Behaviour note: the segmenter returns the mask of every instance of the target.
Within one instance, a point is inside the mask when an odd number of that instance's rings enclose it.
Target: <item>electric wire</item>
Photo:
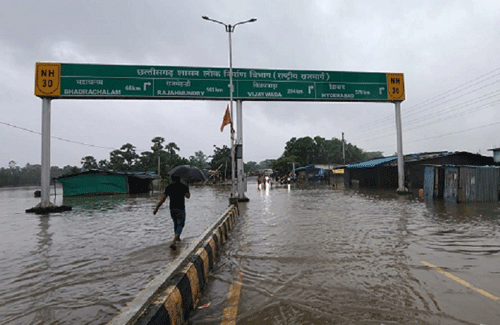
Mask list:
[[[432,120],[422,119],[411,121],[412,122],[421,122],[419,123],[406,123],[403,127],[403,131],[409,131],[426,127],[444,121],[448,122],[452,119],[456,118],[482,110],[493,106],[500,103],[500,99],[494,100],[496,101],[486,103],[481,106],[476,106],[467,110],[463,111],[458,110],[457,108],[464,107],[484,101],[488,99],[498,97],[498,95],[483,98],[469,101],[449,108],[446,113],[454,113],[443,117],[443,118]],[[371,142],[376,140],[394,135],[394,131],[387,128],[387,132],[379,132],[378,136],[372,137],[368,139],[364,139],[363,143],[364,142]],[[445,113],[438,113],[431,117],[437,117]]]
[[[403,115],[406,123],[408,123],[408,118],[417,115],[422,119],[428,118],[423,113],[443,104],[471,94],[487,88],[499,82],[499,80],[492,82],[480,87],[479,85],[500,75],[500,68],[498,68],[489,72],[440,94],[415,105],[407,107],[403,107]],[[371,121],[369,125],[364,125],[354,128],[359,132],[348,130],[344,133],[354,134],[356,138],[361,138],[373,132],[373,129],[380,130],[380,127],[394,125],[394,120],[390,115],[386,115],[378,120]],[[465,89],[469,89],[469,91],[461,94],[460,96],[456,96],[450,99],[446,100],[449,97],[460,92]],[[429,106],[429,107],[419,110],[417,108],[425,107]],[[487,76],[493,74],[493,75],[486,78]]]
[[[82,142],[72,140],[59,137],[55,136],[51,136],[51,138],[65,142],[81,145],[96,148],[110,150],[120,150],[116,148],[114,148],[101,146]],[[39,135],[41,136],[41,132],[36,131],[25,128],[8,123],[0,121],[0,125],[1,124],[8,126],[28,132]],[[144,152],[149,150],[136,149],[136,152]]]
[[[487,88],[491,87],[500,82],[500,80],[491,80],[500,75],[500,67],[489,72],[438,95],[412,106],[404,107],[403,116],[403,130],[407,131],[428,126],[443,121],[467,115],[492,106],[498,104],[499,100],[495,100],[500,94],[500,91],[487,92],[486,95],[482,95]],[[365,143],[390,136],[394,136],[394,129],[395,121],[393,117],[384,117],[370,123],[369,125],[359,126],[355,129],[360,132],[344,132],[351,135],[350,142],[359,143],[357,142]],[[479,97],[444,109],[440,108],[444,105],[469,95],[475,95]],[[483,105],[470,108],[470,106],[490,99],[494,100]],[[432,111],[426,115],[422,113]],[[461,94],[458,96],[452,96],[458,93]],[[374,138],[373,134],[378,134]],[[419,110],[415,108],[424,108]]]

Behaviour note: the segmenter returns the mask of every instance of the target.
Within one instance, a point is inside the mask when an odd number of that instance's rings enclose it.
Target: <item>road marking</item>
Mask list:
[[[228,297],[228,301],[226,307],[223,312],[222,318],[221,325],[235,325],[236,323],[237,314],[240,297],[243,273],[240,270],[234,279],[229,289]]]
[[[467,287],[475,291],[488,298],[500,303],[500,297],[498,297],[482,289],[476,287],[466,281],[461,279],[454,275],[426,261],[421,261],[422,264],[427,266],[438,272],[459,283],[466,287]]]

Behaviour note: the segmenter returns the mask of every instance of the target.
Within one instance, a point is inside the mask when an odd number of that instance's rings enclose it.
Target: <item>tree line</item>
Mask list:
[[[117,149],[110,152],[109,159],[97,160],[92,156],[86,156],[81,159],[81,168],[69,165],[61,168],[55,166],[51,167],[51,179],[64,175],[77,173],[84,169],[95,169],[134,172],[135,171],[145,171],[158,172],[159,165],[160,175],[165,176],[169,170],[180,165],[190,165],[205,169],[217,170],[226,178],[231,178],[231,148],[225,145],[221,149],[214,144],[214,153],[208,157],[200,150],[188,158],[181,157],[177,152],[181,149],[173,142],[166,143],[165,139],[159,136],[152,139],[151,151],[145,151],[138,154],[134,145],[127,143]],[[280,173],[289,173],[295,163],[295,168],[312,164],[344,164],[342,141],[336,138],[328,140],[318,136],[312,138],[307,136],[300,138],[293,137],[286,143],[283,154],[277,159],[268,159],[259,163],[252,161],[245,163],[245,172],[250,173],[263,169],[270,168]],[[24,167],[16,166],[15,162],[11,161],[8,168],[0,168],[0,186],[17,186],[40,185],[41,171],[41,166],[28,164]],[[356,146],[349,143],[344,143],[346,164],[382,157],[382,152],[365,152]]]
[[[40,185],[41,177],[41,164],[27,164],[23,167],[19,167],[14,161],[9,161],[9,168],[0,168],[0,187],[5,186],[36,186]],[[69,166],[69,165],[62,168],[56,166],[52,166],[50,170],[51,177],[55,178],[63,175],[77,172],[81,169],[75,166]]]
[[[271,164],[272,169],[280,173],[287,173],[292,169],[293,163],[297,167],[306,166],[312,164],[335,164],[342,165],[383,157],[382,152],[366,152],[351,143],[344,143],[335,137],[329,140],[319,136],[312,138],[307,136],[300,138],[293,137],[286,143],[283,154]]]
[[[201,151],[197,151],[194,155],[187,158],[182,157],[177,153],[180,149],[174,142],[166,143],[164,138],[160,137],[154,137],[152,141],[151,151],[145,151],[138,154],[134,145],[127,143],[117,149],[110,152],[109,159],[105,159],[97,161],[94,156],[86,156],[81,159],[81,167],[73,166],[67,166],[63,168],[52,166],[50,172],[51,178],[56,178],[60,176],[77,173],[85,169],[96,169],[114,171],[136,172],[142,171],[158,172],[158,166],[161,175],[165,176],[169,170],[179,165],[190,165],[202,168],[218,169],[227,177],[231,177],[231,164],[230,155],[231,149],[225,145],[221,148],[214,145],[214,152],[212,156],[207,156]],[[5,186],[19,186],[40,185],[41,173],[41,165],[38,164],[34,165],[28,164],[24,167],[17,166],[15,162],[11,161],[8,168],[0,168],[0,187]]]
[[[207,168],[216,169],[221,165],[230,163],[230,148],[224,145],[221,149],[214,145],[214,153],[210,156],[205,155],[202,151],[198,151],[188,158],[181,157],[178,153],[180,149],[175,142],[166,143],[165,139],[161,137],[154,137],[152,141],[151,151],[145,151],[138,154],[136,151],[136,147],[129,143],[124,144],[121,148],[111,151],[109,159],[105,159],[98,161],[92,156],[83,157],[81,160],[82,169],[95,169],[121,171],[130,172],[147,171],[159,173],[164,176],[173,168],[180,165],[189,165],[198,167],[203,169]]]

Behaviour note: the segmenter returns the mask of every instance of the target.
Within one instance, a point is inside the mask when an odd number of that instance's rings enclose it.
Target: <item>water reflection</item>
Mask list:
[[[497,324],[500,320],[494,300],[489,306],[482,296],[472,294],[464,288],[445,280],[422,266],[421,261],[428,260],[464,277],[479,287],[500,293],[497,277],[499,273],[497,263],[500,256],[499,204],[472,204],[446,205],[441,202],[428,202],[414,195],[399,195],[392,190],[348,189],[343,190],[321,185],[292,187],[291,192],[285,187],[274,187],[268,190],[248,191],[249,202],[240,209],[242,215],[232,236],[235,240],[229,241],[216,274],[214,288],[226,288],[223,284],[231,282],[238,269],[243,271],[243,288],[238,313],[238,323],[248,324]],[[193,314],[192,322],[198,324],[220,324],[220,316],[207,310]],[[225,302],[227,288],[218,294],[209,292],[211,300]]]
[[[39,226],[40,230],[37,235],[38,239],[38,246],[36,251],[32,252],[32,256],[36,257],[38,261],[32,264],[30,269],[25,273],[23,281],[25,281],[27,276],[34,273],[43,274],[51,271],[52,266],[51,257],[52,238],[53,234],[49,231],[50,225],[50,216],[39,216],[40,221]],[[44,304],[44,300],[50,300],[50,289],[47,293],[46,289],[45,289],[43,294],[32,296],[31,303],[31,308],[35,311],[33,317],[34,321],[44,322],[45,320],[54,319],[54,309]],[[42,282],[37,285],[47,288],[47,283]],[[45,278],[48,279],[50,276],[46,274]]]
[[[50,226],[50,216],[46,215],[39,216],[40,221],[39,226],[40,230],[37,236],[38,238],[38,249],[36,253],[37,256],[40,256],[43,261],[48,261],[49,252],[52,245],[52,234],[49,230]]]
[[[63,205],[71,206],[74,209],[95,210],[105,212],[113,209],[122,204],[126,201],[130,194],[118,194],[116,195],[106,195],[84,196],[77,196],[63,197]]]
[[[424,200],[428,211],[443,221],[458,222],[482,222],[480,221],[493,222],[498,221],[500,216],[500,207],[498,202],[472,203],[461,203],[455,204],[446,202],[442,200]]]
[[[329,186],[276,186],[258,190],[256,184],[248,184],[250,202],[240,205],[241,214],[218,261],[214,287],[221,291],[207,312],[214,311],[218,301],[223,306],[227,298],[226,284],[230,283],[238,270],[243,270],[243,297],[238,324],[480,324],[496,324],[495,308],[464,289],[455,287],[420,265],[420,260],[427,260],[463,277],[478,287],[488,289],[500,296],[498,261],[500,254],[500,210],[498,204],[447,204],[441,201],[426,201],[415,196],[399,196],[393,191],[336,189]],[[155,195],[76,197],[57,198],[74,207],[71,212],[42,216],[20,213],[28,203],[33,206],[32,190],[0,191],[0,205],[5,208],[0,216],[0,324],[106,323],[168,263],[171,222],[167,207],[154,217],[152,210],[158,199]],[[191,187],[192,197],[187,203],[186,239],[198,235],[227,207],[229,188]],[[195,318],[194,324],[220,324],[220,312]]]
[[[74,206],[72,211],[42,216],[24,213],[25,209],[36,205],[41,200],[33,197],[34,188],[19,189],[0,189],[0,269],[0,324],[105,324],[125,306],[146,284],[175,258],[168,246],[171,239],[171,221],[167,207],[154,216],[152,211],[158,199],[157,194],[67,197],[57,196],[56,203]],[[228,207],[228,190],[223,188],[191,187],[192,199],[187,202],[188,218],[185,232],[185,239],[195,238]]]

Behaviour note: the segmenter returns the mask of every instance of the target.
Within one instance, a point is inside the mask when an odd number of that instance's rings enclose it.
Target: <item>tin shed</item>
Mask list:
[[[459,166],[459,173],[458,196],[458,202],[493,202],[498,200],[499,167],[493,166]]]
[[[459,202],[494,202],[498,200],[498,188],[500,177],[500,168],[496,166],[465,166],[446,165],[442,166],[425,166],[424,196],[428,198],[441,198],[448,202],[458,203]]]

